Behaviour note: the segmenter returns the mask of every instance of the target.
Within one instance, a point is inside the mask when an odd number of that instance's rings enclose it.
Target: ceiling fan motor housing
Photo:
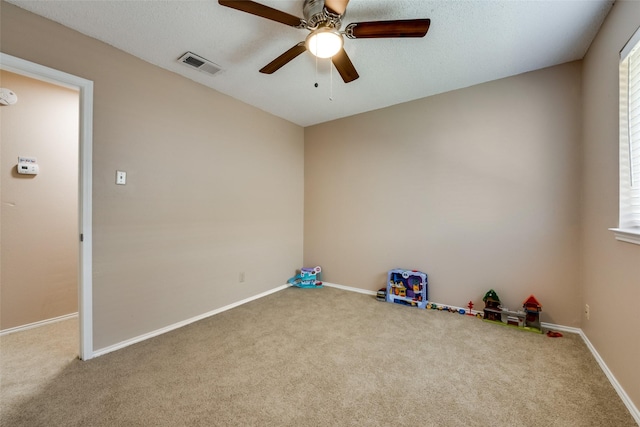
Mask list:
[[[324,0],[305,0],[303,7],[303,14],[307,25],[307,29],[312,30],[316,29],[322,26],[326,27],[330,27],[337,30],[341,27],[341,19],[344,15],[334,13],[326,8]]]

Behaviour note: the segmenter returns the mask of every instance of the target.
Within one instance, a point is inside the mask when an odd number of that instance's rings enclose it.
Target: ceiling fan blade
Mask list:
[[[348,83],[359,78],[359,75],[350,59],[343,48],[337,54],[332,57],[332,61],[345,83]]]
[[[221,5],[248,13],[294,27],[299,28],[304,28],[304,22],[299,18],[295,16],[261,4],[250,0],[220,0],[217,2]]]
[[[330,11],[340,15],[344,15],[346,11],[347,3],[348,5],[349,0],[325,0],[325,8],[326,8]]]
[[[349,38],[355,39],[358,38],[383,38],[406,37],[421,37],[425,36],[430,26],[430,19],[411,19],[409,20],[402,20],[380,21],[352,23],[345,28],[345,35]]]
[[[291,48],[278,57],[258,71],[265,74],[271,74],[273,73],[301,54],[306,51],[305,42],[301,42]]]

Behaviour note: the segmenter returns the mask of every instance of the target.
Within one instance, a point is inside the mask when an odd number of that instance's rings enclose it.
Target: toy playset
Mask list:
[[[313,268],[301,268],[300,273],[293,277],[288,280],[287,282],[292,285],[301,288],[318,288],[323,286],[321,279],[321,266],[317,266]]]
[[[497,293],[492,289],[486,292],[483,298],[485,305],[483,311],[473,310],[475,304],[470,300],[465,308],[448,306],[428,301],[428,285],[427,274],[414,270],[395,269],[388,271],[387,286],[378,290],[376,296],[377,300],[402,304],[425,309],[444,311],[477,317],[489,322],[541,334],[543,333],[540,317],[542,306],[535,296],[531,295],[523,301],[522,310],[512,311],[502,305]],[[547,336],[552,337],[563,337],[560,332],[548,331]]]
[[[388,272],[388,276],[386,294],[386,300],[390,302],[412,306],[425,309],[427,304],[428,299],[427,286],[428,288],[427,274],[414,270],[393,269]]]
[[[522,310],[512,311],[502,305],[497,293],[492,289],[486,292],[483,298],[486,307],[481,311],[473,311],[474,305],[473,301],[469,301],[466,308],[448,306],[428,301],[428,285],[427,274],[414,270],[395,269],[388,271],[387,286],[378,290],[376,296],[378,300],[402,304],[425,309],[444,311],[477,317],[486,321],[523,330],[543,334],[540,318],[540,314],[542,310],[542,306],[533,294],[523,301]],[[563,337],[560,332],[550,331],[546,334],[551,337]]]
[[[484,316],[485,321],[503,325],[515,327],[520,329],[538,333],[542,333],[542,329],[539,316],[542,310],[542,306],[532,294],[523,303],[523,311],[511,311],[507,308],[501,306],[500,300],[496,292],[491,288],[482,299],[485,303]]]

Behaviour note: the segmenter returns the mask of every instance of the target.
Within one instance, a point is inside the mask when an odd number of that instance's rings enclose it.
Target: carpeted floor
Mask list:
[[[563,338],[554,338],[493,325],[472,317],[431,310],[422,310],[377,301],[373,297],[326,287],[321,289],[290,288],[155,338],[86,362],[76,360],[77,321],[73,320],[1,337],[1,426],[418,426],[636,426],[635,422],[579,336],[566,333]]]

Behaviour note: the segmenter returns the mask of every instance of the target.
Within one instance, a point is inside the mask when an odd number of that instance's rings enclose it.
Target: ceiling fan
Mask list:
[[[343,48],[344,36],[350,39],[408,37],[425,37],[430,25],[430,19],[420,19],[356,22],[348,24],[342,32],[340,30],[349,0],[304,0],[303,9],[304,20],[290,14],[250,0],[219,0],[220,5],[228,7],[301,29],[306,29],[310,31],[305,41],[297,44],[258,71],[262,73],[272,74],[305,51],[309,51],[314,55],[321,58],[330,58],[346,84],[355,80],[360,76]]]

